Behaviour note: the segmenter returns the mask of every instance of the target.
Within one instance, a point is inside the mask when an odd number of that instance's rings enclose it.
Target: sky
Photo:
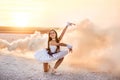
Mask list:
[[[88,19],[89,19],[95,24],[99,26],[105,27],[112,26],[118,26],[120,25],[119,20],[120,22],[120,0],[0,0],[0,26],[8,26],[25,27],[59,27],[66,26],[64,25],[68,22],[80,23],[79,22],[87,18]]]

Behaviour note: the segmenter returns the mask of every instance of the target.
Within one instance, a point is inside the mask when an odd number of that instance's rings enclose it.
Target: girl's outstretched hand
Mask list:
[[[68,44],[67,45],[68,50],[69,48],[69,52],[73,53],[72,52],[72,46]]]
[[[73,53],[72,52],[72,48],[69,48],[69,52]]]
[[[70,22],[69,22],[68,21],[67,26],[71,26],[76,24]]]

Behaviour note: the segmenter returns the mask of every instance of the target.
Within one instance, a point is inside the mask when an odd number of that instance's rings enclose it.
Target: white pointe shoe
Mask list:
[[[55,75],[59,75],[58,76],[62,74],[55,71],[57,70],[53,69],[52,70],[51,74]]]

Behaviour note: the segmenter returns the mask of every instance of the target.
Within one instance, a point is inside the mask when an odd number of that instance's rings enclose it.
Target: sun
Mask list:
[[[27,27],[29,22],[30,15],[28,13],[22,12],[14,12],[12,15],[12,20],[13,18],[12,23],[13,23],[15,27]]]

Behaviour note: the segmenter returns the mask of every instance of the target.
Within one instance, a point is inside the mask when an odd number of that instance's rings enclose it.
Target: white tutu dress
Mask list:
[[[68,54],[69,50],[68,49],[60,50],[60,52],[53,54],[52,55],[52,56],[47,53],[49,52],[45,49],[40,49],[42,50],[38,50],[34,55],[37,60],[41,62],[45,63],[57,60],[64,57],[64,56]],[[51,52],[54,53],[56,50],[57,46],[50,45]]]

